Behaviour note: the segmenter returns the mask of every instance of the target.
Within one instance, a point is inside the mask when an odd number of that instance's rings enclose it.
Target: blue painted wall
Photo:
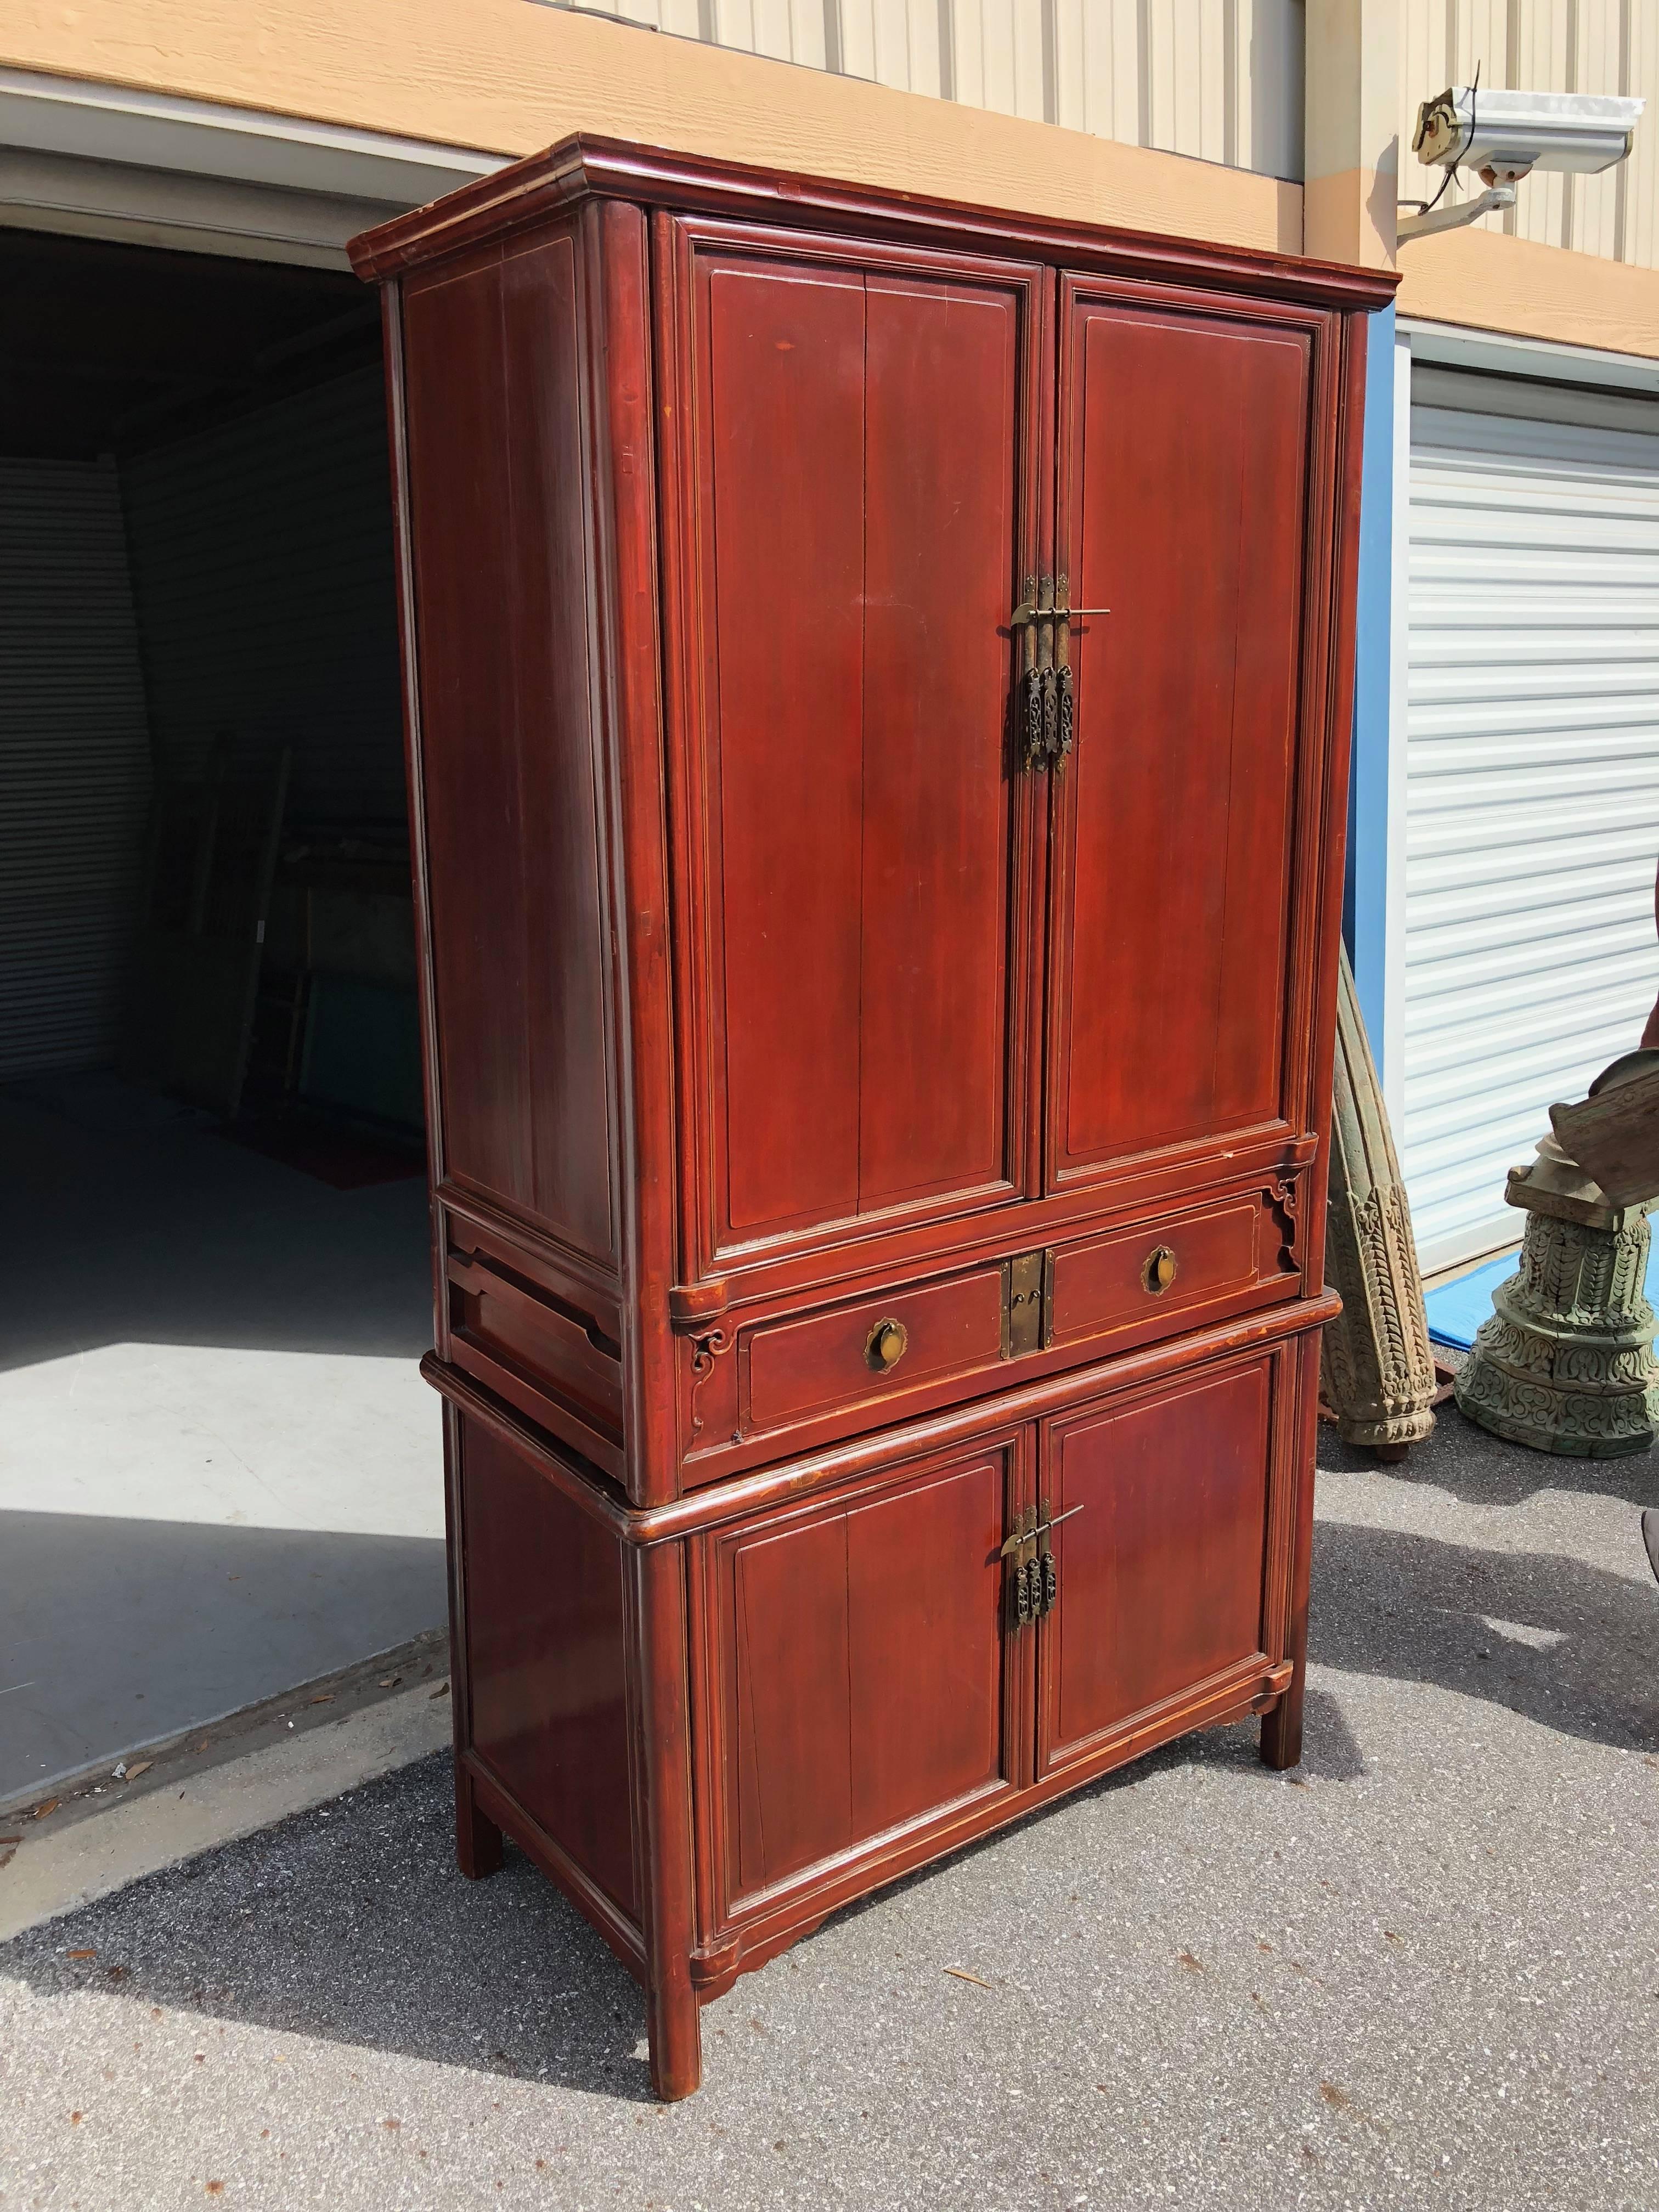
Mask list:
[[[1373,1054],[1382,1064],[1384,1000],[1393,534],[1395,312],[1392,305],[1370,317],[1364,432],[1353,728],[1344,918],[1344,931]]]

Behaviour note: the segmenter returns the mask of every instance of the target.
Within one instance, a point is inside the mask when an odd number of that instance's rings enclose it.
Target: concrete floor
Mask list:
[[[431,1340],[425,1191],[420,1176],[347,1192],[228,1141],[214,1124],[96,1075],[0,1092],[0,1150],[9,1264],[0,1303],[0,1802],[252,1703],[403,1641],[445,1619],[440,1415],[415,1364]]]
[[[515,1851],[494,1881],[470,1887],[454,1874],[447,1759],[432,1758],[81,1909],[0,1949],[0,2202],[163,2211],[219,2197],[276,2208],[629,2207],[629,2212],[1074,2208],[1455,2208],[1455,2212],[1650,2212],[1659,2203],[1659,1599],[1637,1534],[1637,1508],[1659,1497],[1651,1459],[1593,1464],[1544,1460],[1472,1431],[1449,1409],[1431,1443],[1387,1471],[1322,1437],[1308,1759],[1294,1777],[1268,1775],[1245,1728],[1189,1740],[843,1914],[705,2011],[703,2091],[671,2110],[648,2102],[638,1990],[600,1942]]]

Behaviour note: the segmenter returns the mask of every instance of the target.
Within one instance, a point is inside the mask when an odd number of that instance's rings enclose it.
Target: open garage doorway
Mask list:
[[[9,1802],[401,1644],[444,1620],[441,1428],[416,1363],[429,1340],[429,1275],[388,465],[376,299],[347,274],[14,230],[0,232],[0,1163],[9,1253],[0,1359],[0,1802]]]

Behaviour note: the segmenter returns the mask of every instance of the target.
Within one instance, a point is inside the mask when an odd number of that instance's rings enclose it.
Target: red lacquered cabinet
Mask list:
[[[1016,218],[577,138],[367,236],[354,258],[385,289],[432,1168],[436,1343],[425,1370],[446,1400],[459,1863],[488,1873],[508,1832],[587,1913],[645,1985],[655,2087],[681,2096],[699,2080],[697,2006],[856,1895],[1181,1732],[1257,1712],[1271,1764],[1299,1758],[1322,1241],[1346,767],[1364,322],[1393,280],[1341,268]]]

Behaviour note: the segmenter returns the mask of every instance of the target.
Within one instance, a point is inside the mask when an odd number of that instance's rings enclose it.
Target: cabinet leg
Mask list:
[[[1303,1717],[1305,1668],[1299,1666],[1291,1684],[1274,1707],[1261,1718],[1260,1751],[1262,1762],[1274,1771],[1284,1771],[1300,1764],[1303,1749]]]
[[[670,2101],[692,2094],[702,2079],[698,1998],[690,1974],[694,1929],[688,1651],[684,1547],[667,1542],[629,1549],[626,1589],[637,1655],[635,1710],[638,1844],[647,1956],[647,2029],[653,2087],[658,2097]]]
[[[455,1771],[456,1814],[456,1855],[459,1869],[468,1880],[481,1880],[498,1871],[503,1864],[504,1840],[501,1830],[479,1809],[471,1778],[458,1762]]]
[[[1274,1708],[1262,1718],[1260,1753],[1265,1765],[1279,1771],[1300,1764],[1303,1750],[1310,1578],[1313,1539],[1320,1332],[1310,1332],[1302,1340],[1299,1355],[1297,1437],[1297,1486],[1292,1522],[1286,1630],[1283,1655],[1295,1662],[1292,1679]]]
[[[654,2094],[662,2101],[675,2101],[693,2094],[700,2086],[702,2072],[699,2004],[684,1966],[672,1980],[654,1982],[647,1997],[647,2033],[652,2085]]]

